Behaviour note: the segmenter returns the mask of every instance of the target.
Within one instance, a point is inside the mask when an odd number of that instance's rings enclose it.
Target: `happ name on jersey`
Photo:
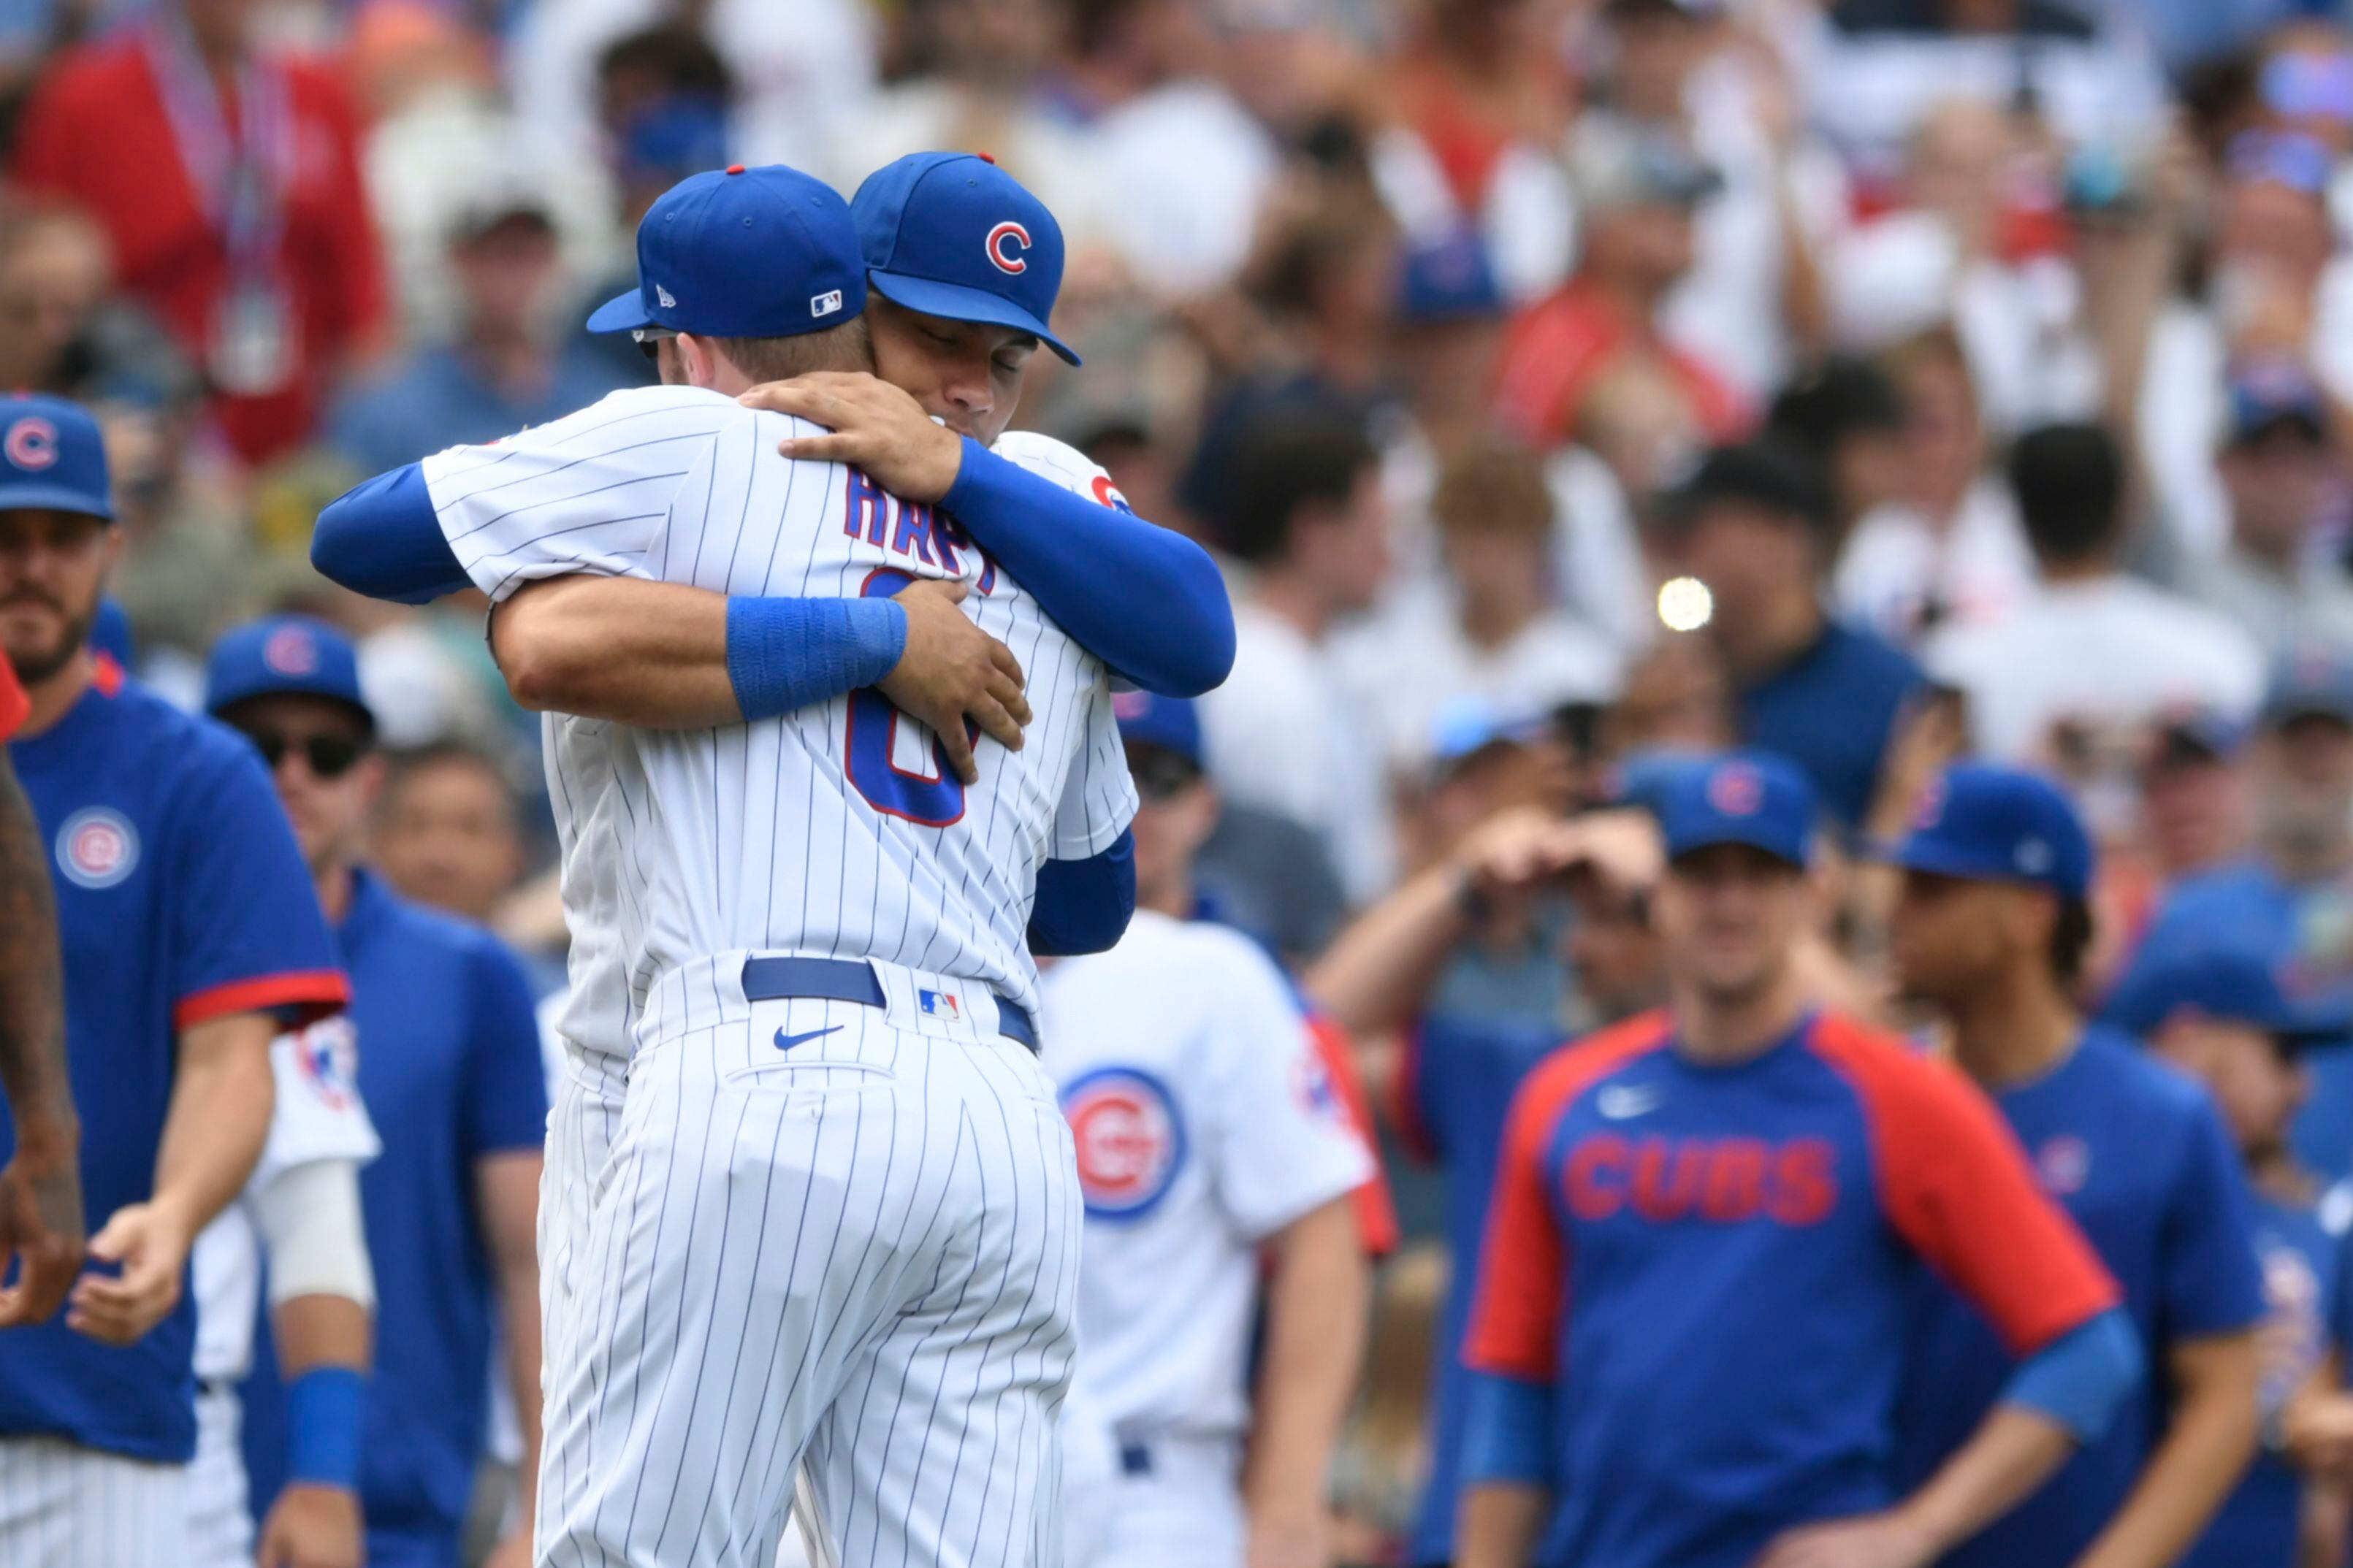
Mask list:
[[[844,534],[944,573],[951,580],[963,578],[965,569],[960,552],[968,549],[979,556],[983,567],[974,587],[982,595],[993,595],[997,583],[997,565],[953,517],[931,503],[907,501],[890,494],[858,468],[849,468],[844,490]]]

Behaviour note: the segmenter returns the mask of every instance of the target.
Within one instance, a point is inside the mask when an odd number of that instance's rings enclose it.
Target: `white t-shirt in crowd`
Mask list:
[[[1388,796],[1377,722],[1367,701],[1359,701],[1328,646],[1313,643],[1293,625],[1244,596],[1236,603],[1237,654],[1228,681],[1199,700],[1207,769],[1221,792],[1231,800],[1289,818],[1322,837],[1352,903],[1366,901],[1386,889],[1394,856]]]
[[[2241,628],[2209,608],[2125,574],[2045,586],[2000,621],[1952,626],[1928,638],[1922,658],[1931,674],[1965,690],[1977,749],[1997,761],[2025,763],[2042,757],[2053,726],[2064,720],[2101,731],[2145,722],[2170,706],[2194,706],[2237,718],[2251,718],[2263,696],[2266,665],[2260,648]]]
[[[1427,763],[1436,723],[1447,710],[1472,701],[1496,719],[1511,721],[1539,716],[1566,702],[1610,700],[1622,687],[1622,659],[1608,640],[1562,610],[1547,610],[1500,647],[1479,647],[1464,634],[1445,584],[1426,582],[1383,614],[1335,637],[1334,652],[1352,689],[1378,693],[1379,707],[1366,717],[1378,722],[1389,766],[1408,775]]]
[[[1230,280],[1244,262],[1281,165],[1277,150],[1264,129],[1222,86],[1193,78],[1154,89],[1107,112],[1091,130],[1089,141],[1105,196],[1102,205],[1108,236],[1139,284],[1160,296],[1187,296],[1208,291]]]
[[[1999,479],[1986,475],[1972,485],[1941,532],[1916,504],[1886,502],[1866,513],[1851,531],[1832,575],[1832,598],[1842,616],[1901,646],[1911,647],[1936,627],[1999,620],[2014,611],[2036,589],[2037,569],[2010,492]]]
[[[1042,1056],[1072,1129],[1087,1212],[1081,1264],[1079,1382],[1093,1418],[1129,1441],[1151,1435],[1220,1436],[1240,1434],[1248,1423],[1245,1367],[1259,1279],[1259,1245],[1286,1226],[1370,1180],[1373,1163],[1314,1048],[1303,1016],[1272,960],[1230,928],[1141,910],[1112,952],[1050,965],[1042,984]]]

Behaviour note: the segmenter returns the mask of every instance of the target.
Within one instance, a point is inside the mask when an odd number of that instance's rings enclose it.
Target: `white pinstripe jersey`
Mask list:
[[[967,789],[945,768],[933,736],[869,689],[754,724],[657,731],[560,715],[546,717],[546,763],[563,855],[564,896],[573,944],[564,1033],[587,1048],[627,1054],[658,981],[700,958],[747,950],[876,958],[982,982],[1035,1011],[1037,974],[1025,941],[1038,868],[1046,858],[1082,859],[1107,849],[1132,819],[1135,802],[1111,707],[1109,674],[943,513],[885,495],[854,469],[779,458],[776,442],[816,428],[691,386],[621,391],[578,413],[488,447],[455,447],[421,465],[446,537],[473,581],[497,602],[533,579],[579,573],[667,580],[736,595],[886,595],[908,577],[965,579],[975,585],[963,608],[1022,661],[1034,718],[1018,753],[981,740],[978,783]],[[1097,468],[1058,443],[1015,434],[997,450],[1074,489],[1102,497]]]

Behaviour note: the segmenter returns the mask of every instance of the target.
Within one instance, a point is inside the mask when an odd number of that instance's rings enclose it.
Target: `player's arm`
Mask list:
[[[1493,1202],[1477,1262],[1477,1288],[1462,1359],[1470,1373],[1455,1556],[1456,1568],[1528,1568],[1552,1506],[1555,1472],[1551,1451],[1567,1244],[1546,1189],[1541,1153],[1565,1098],[1553,1082],[1558,1057],[1531,1073],[1514,1096],[1498,1163]]]
[[[902,710],[934,730],[967,784],[976,780],[965,721],[1014,750],[1030,713],[1022,693],[1023,671],[1010,650],[956,609],[964,585],[917,582],[889,599],[731,596],[681,584],[581,572],[523,582],[499,604],[491,622],[491,648],[513,696],[522,706],[650,728],[708,728],[775,716],[875,685]],[[418,463],[356,486],[321,512],[311,556],[322,575],[365,595],[415,605],[477,585],[450,544]]]
[[[1040,865],[1027,936],[1035,956],[1071,956],[1109,951],[1124,932],[1135,908],[1133,829],[1127,828],[1106,851],[1081,860],[1049,860]]]
[[[47,843],[4,747],[0,747],[0,928],[9,938],[0,944],[0,1080],[16,1126],[16,1152],[0,1174],[0,1272],[13,1257],[22,1267],[16,1284],[0,1289],[0,1327],[46,1321],[56,1312],[81,1268],[85,1235],[79,1161],[79,1130],[67,1065],[57,912],[47,869]],[[16,689],[2,666],[0,704]]]
[[[361,1214],[357,1160],[317,1159],[282,1172],[257,1192],[251,1204],[269,1269],[271,1321],[286,1390],[289,1432],[286,1484],[260,1526],[256,1568],[357,1568],[364,1556],[364,1530],[358,1497],[364,1380],[371,1366],[375,1286]]]
[[[2170,1197],[2160,1313],[2172,1333],[2164,1350],[2170,1400],[2165,1432],[2126,1501],[2081,1561],[2082,1568],[2157,1568],[2175,1562],[2200,1536],[2253,1456],[2260,1427],[2260,1355],[2255,1335],[2264,1310],[2260,1272],[2248,1242],[2253,1228],[2242,1163],[2217,1113],[2201,1105]]]
[[[1342,1195],[1290,1222],[1272,1239],[1273,1270],[1266,1288],[1265,1335],[1244,1486],[1251,1566],[1323,1561],[1326,1476],[1363,1357],[1370,1298],[1370,1266],[1358,1231],[1351,1196]]]
[[[188,1026],[180,1031],[177,1065],[150,1198],[117,1210],[89,1244],[90,1258],[121,1266],[119,1276],[86,1273],[72,1290],[67,1325],[104,1342],[128,1346],[169,1315],[180,1298],[187,1255],[195,1237],[242,1189],[261,1155],[275,1100],[269,1048],[279,1024],[267,1013],[235,1012]]]
[[[507,1368],[522,1433],[521,1475],[536,1478],[542,1445],[541,1407],[542,1343],[536,1236],[537,1206],[548,1106],[536,1012],[524,976],[508,952],[486,941],[475,966],[465,1147],[470,1152],[476,1208],[506,1342]],[[537,1487],[530,1485],[516,1529],[492,1556],[495,1563],[527,1563]]]
[[[788,439],[779,448],[787,457],[843,462],[860,468],[881,487],[908,500],[939,503],[1008,570],[1072,637],[1134,685],[1163,695],[1194,697],[1224,682],[1235,656],[1235,621],[1220,572],[1206,551],[1187,538],[1134,517],[1105,485],[1097,499],[1080,495],[937,425],[904,390],[864,374],[823,373],[754,387],[739,399],[749,405],[797,416],[827,426],[829,433]]]

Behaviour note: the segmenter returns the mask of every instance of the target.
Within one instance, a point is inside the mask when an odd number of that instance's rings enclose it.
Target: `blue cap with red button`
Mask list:
[[[1071,364],[1080,358],[1048,328],[1064,268],[1064,242],[1059,225],[1043,204],[985,154],[931,152],[907,155],[873,173],[860,184],[850,203],[871,286],[881,296],[911,310],[944,319],[1004,326],[1034,335]]]
[[[2146,1039],[2182,1014],[2218,1022],[2241,1024],[2267,1034],[2289,1049],[2345,1043],[2353,1031],[2353,1014],[2339,1001],[2299,1000],[2291,996],[2273,967],[2255,951],[2227,944],[2202,948],[2137,968],[2116,989],[2103,1014],[2108,1022]]]
[[[2075,900],[2089,896],[2094,857],[2092,840],[2073,805],[2056,784],[2031,772],[1980,763],[1961,763],[1947,769],[1924,793],[1905,837],[1885,850],[1884,858],[1905,868],[1968,880],[2011,882],[2042,887]]]
[[[738,166],[691,175],[666,192],[649,208],[637,231],[638,288],[607,301],[588,318],[590,331],[611,332],[655,328],[715,337],[765,338],[793,336],[834,327],[863,312],[867,289],[857,226],[843,198],[824,182],[784,165]]]
[[[1666,781],[1656,806],[1669,860],[1673,861],[1703,849],[1728,844],[1746,846],[1800,867],[1809,863],[1818,807],[1815,794],[1802,772],[1783,757],[1760,752],[1735,752],[1695,763]]]
[[[1113,693],[1113,703],[1118,728],[1124,742],[1169,751],[1198,765],[1202,759],[1201,731],[1194,704],[1187,700],[1166,697],[1138,690]]]
[[[98,423],[87,410],[68,399],[46,394],[20,393],[0,398],[0,510],[41,510],[81,513],[110,521],[113,516],[107,459]]]

